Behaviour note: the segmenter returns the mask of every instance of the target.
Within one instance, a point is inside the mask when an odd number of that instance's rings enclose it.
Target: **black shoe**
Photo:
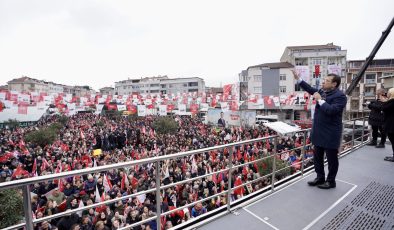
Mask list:
[[[385,148],[385,144],[379,143],[381,144],[376,145],[376,148]]]
[[[336,186],[336,182],[332,182],[326,181],[324,184],[318,185],[318,188],[322,189],[326,189],[335,188]]]
[[[376,141],[372,141],[369,143],[365,145],[370,146],[376,146],[377,144],[377,142]]]
[[[394,157],[390,156],[388,156],[383,159],[386,161],[394,162]]]
[[[315,178],[313,181],[308,181],[308,183],[307,181],[308,185],[312,186],[316,186],[319,185],[324,184],[325,181],[322,179]]]

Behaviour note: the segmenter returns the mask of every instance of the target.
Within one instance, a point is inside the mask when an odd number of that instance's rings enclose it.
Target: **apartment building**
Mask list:
[[[26,76],[22,76],[24,77],[17,78],[7,82],[8,86],[8,90],[13,91],[30,93],[35,92],[39,93],[41,92],[49,94],[58,94],[62,93],[67,94],[71,94],[74,96],[80,96],[93,95],[95,92],[91,87],[87,86],[69,86],[46,81],[32,78]]]
[[[288,62],[295,66],[296,69],[301,69],[305,70],[304,75],[304,80],[313,86],[319,88],[322,80],[329,73],[333,73],[337,74],[343,78],[341,88],[344,88],[345,84],[345,80],[346,60],[347,52],[346,50],[342,50],[340,46],[335,45],[332,43],[324,45],[291,46],[286,47],[281,57],[280,62]],[[301,89],[295,85],[295,91],[300,91]]]
[[[373,60],[367,69],[356,88],[353,91],[349,98],[346,110],[348,118],[352,118],[361,116],[368,111],[367,107],[362,105],[367,102],[375,99],[376,91],[381,88],[385,88],[388,89],[394,87],[393,81],[394,77],[394,59],[376,59],[378,60]],[[351,60],[347,62],[346,77],[346,86],[347,88],[355,77],[366,60]]]
[[[117,82],[115,82],[115,88],[114,92],[118,95],[127,95],[135,93],[146,94],[169,94],[184,93],[195,92],[200,93],[205,92],[205,81],[201,78],[197,77],[183,78],[170,78],[166,76],[159,76],[157,77],[149,77],[138,79],[129,79]]]
[[[101,95],[113,95],[114,93],[114,88],[112,87],[102,87],[104,88],[100,88],[99,91]]]
[[[281,93],[291,92],[293,89],[293,78],[290,71],[295,67],[291,64],[286,62],[280,62],[276,63],[266,63],[253,66],[249,66],[247,69],[242,71],[239,75],[239,81],[245,85],[247,85],[247,91],[248,95],[256,95],[260,97],[265,96],[277,96]]]
[[[8,86],[8,90],[12,91],[25,92],[48,92],[49,88],[48,84],[44,81],[35,79],[34,78],[30,78],[26,76],[21,76],[23,77],[13,79],[13,80],[7,82]]]

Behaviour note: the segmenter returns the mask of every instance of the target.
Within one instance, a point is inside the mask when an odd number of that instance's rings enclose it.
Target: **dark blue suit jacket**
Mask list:
[[[225,127],[226,126],[225,122],[226,123],[224,119],[220,118],[218,121],[218,126],[221,127]]]
[[[308,84],[306,82],[302,81],[299,86],[312,95],[316,92],[320,92],[319,93],[325,101],[321,107],[317,102],[314,115],[313,125],[311,133],[311,139],[313,144],[317,146],[329,149],[338,149],[341,143],[342,123],[342,115],[343,111],[346,106],[347,99],[344,93],[338,89],[333,90],[325,93],[322,89],[318,90],[312,87]]]

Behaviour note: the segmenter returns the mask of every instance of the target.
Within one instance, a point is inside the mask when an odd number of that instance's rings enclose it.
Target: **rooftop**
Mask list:
[[[288,46],[287,48],[291,50],[307,50],[324,49],[339,49],[340,51],[341,47],[339,46],[337,46],[332,43],[327,43],[329,44],[321,45],[316,45],[300,46]]]
[[[266,63],[258,65],[252,66],[250,66],[246,69],[249,70],[251,68],[260,68],[258,67],[265,68],[275,69],[286,68],[291,68],[295,67],[291,64],[287,62],[276,62],[274,63]]]

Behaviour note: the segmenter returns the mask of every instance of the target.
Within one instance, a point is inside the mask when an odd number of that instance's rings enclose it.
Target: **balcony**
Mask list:
[[[353,93],[352,91],[351,97],[357,97],[357,98],[360,96],[360,92],[358,91],[354,91]]]
[[[365,79],[365,82],[364,83],[369,85],[374,84],[378,83],[377,82],[376,79]]]
[[[374,92],[364,92],[364,97],[375,97],[376,93]]]

